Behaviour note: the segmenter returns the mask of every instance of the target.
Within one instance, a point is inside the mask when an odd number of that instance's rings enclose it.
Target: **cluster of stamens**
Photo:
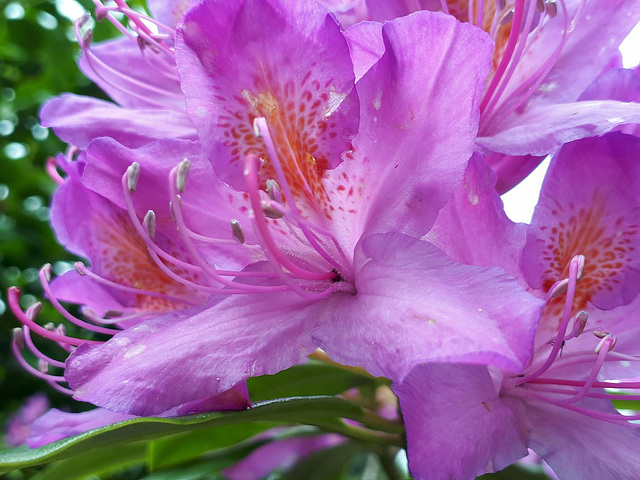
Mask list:
[[[495,6],[487,3],[483,0],[468,1],[467,18],[469,22],[487,31],[496,43],[496,53],[494,57],[494,70],[487,86],[480,106],[483,124],[506,118],[522,106],[541,84],[558,59],[583,8],[584,1],[571,18],[564,0],[514,0],[512,4],[502,0],[495,0]],[[540,63],[539,67],[525,79],[519,78],[517,87],[510,89],[508,96],[503,96],[515,72],[518,65],[537,38],[540,31],[551,20],[558,22],[562,25],[559,36],[550,48],[548,57]],[[441,0],[442,9],[446,14],[451,12],[446,0]],[[505,44],[503,34],[508,30],[508,36]]]
[[[590,398],[614,400],[640,400],[640,395],[635,394],[635,390],[640,389],[640,382],[611,380],[600,380],[605,364],[613,362],[639,362],[637,357],[615,352],[616,338],[609,332],[599,327],[587,328],[588,314],[582,310],[572,317],[572,311],[577,285],[584,272],[585,260],[584,256],[578,255],[571,260],[568,277],[556,282],[548,292],[546,300],[566,294],[563,315],[556,335],[546,343],[538,348],[534,355],[533,363],[528,372],[506,379],[503,386],[510,395],[533,398],[545,402],[598,419],[617,424],[640,425],[629,422],[640,419],[640,415],[622,415],[593,410],[577,404],[581,399]],[[595,346],[590,350],[578,350],[571,348],[568,353],[563,350],[573,340],[584,334],[591,334],[595,339]],[[583,378],[567,378],[577,376],[573,373],[582,368]],[[632,391],[632,393],[611,393],[613,392]]]
[[[160,75],[178,85],[178,77],[175,66],[175,54],[173,44],[175,33],[174,29],[149,16],[131,9],[124,0],[114,0],[114,5],[106,5],[100,0],[94,0],[97,21],[107,20],[112,24],[126,37],[137,44],[144,59]],[[182,93],[178,89],[172,90],[140,79],[133,76],[128,72],[110,65],[92,51],[93,30],[88,27],[91,16],[87,13],[76,20],[74,26],[76,37],[80,46],[87,65],[97,77],[110,86],[138,99],[147,105],[162,108],[167,108],[167,103],[152,99],[157,97],[173,99],[183,99]],[[129,21],[127,27],[113,15],[120,13]]]
[[[255,234],[251,244],[238,219],[230,219],[230,230],[220,239],[196,233],[186,223],[182,197],[187,187],[187,178],[192,163],[185,158],[169,172],[168,178],[170,199],[169,208],[176,226],[175,233],[186,255],[181,257],[168,251],[157,242],[156,212],[149,210],[141,221],[134,207],[134,198],[142,173],[140,165],[134,162],[122,176],[121,183],[124,201],[129,218],[136,232],[145,244],[150,260],[165,275],[178,284],[206,295],[221,294],[225,295],[270,293],[290,291],[306,299],[319,299],[349,287],[341,272],[349,272],[349,260],[342,252],[333,234],[310,221],[296,205],[296,198],[288,183],[268,126],[262,117],[255,121],[256,132],[264,141],[277,177],[266,181],[266,188],[261,187],[260,170],[264,160],[254,155],[247,155],[244,172],[250,209],[248,216]],[[13,349],[21,364],[33,374],[45,380],[61,391],[70,393],[63,376],[49,374],[49,367],[64,368],[64,363],[49,357],[37,349],[31,338],[31,331],[59,345],[67,354],[82,343],[101,343],[97,340],[67,336],[64,325],[39,325],[36,320],[43,305],[38,302],[24,312],[19,305],[20,289],[12,288],[9,293],[10,306],[24,327],[14,330]],[[46,296],[64,318],[84,331],[104,336],[116,334],[127,320],[142,319],[150,314],[132,307],[128,310],[108,311],[102,317],[86,307],[81,310],[86,321],[74,315],[62,305],[50,288],[52,269],[49,263],[40,270],[40,279]],[[218,246],[252,249],[252,257],[261,253],[271,266],[271,270],[221,270],[206,260],[202,253],[202,245],[212,249]],[[158,297],[177,304],[189,306],[190,301],[165,293],[122,284],[93,271],[80,261],[74,265],[78,273],[109,289],[139,295]],[[285,246],[279,244],[272,231],[275,220],[286,227],[287,242]],[[38,360],[39,368],[32,367],[22,355],[26,346]],[[55,180],[63,181],[53,159],[47,167]],[[69,149],[66,161],[71,161],[76,149]],[[292,248],[297,242],[299,251]]]

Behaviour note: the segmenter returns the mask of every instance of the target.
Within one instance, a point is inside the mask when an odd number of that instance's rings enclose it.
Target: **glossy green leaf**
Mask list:
[[[333,480],[341,477],[346,466],[349,462],[361,449],[351,443],[347,443],[314,452],[301,460],[296,464],[283,476],[283,480]]]
[[[352,388],[370,384],[375,385],[376,379],[329,364],[311,361],[305,364],[295,366],[276,374],[250,378],[248,382],[250,397],[253,401],[257,401],[295,396],[334,395],[344,392]]]
[[[278,422],[314,425],[360,439],[383,444],[402,444],[398,435],[382,434],[345,424],[339,418],[347,418],[362,422],[372,422],[372,416],[356,404],[343,399],[332,397],[297,397],[258,403],[251,409],[234,412],[210,413],[186,417],[173,418],[141,417],[106,426],[35,449],[21,448],[7,450],[0,452],[0,472],[47,463],[96,449],[125,444],[137,441],[155,439],[170,435],[218,426],[251,422]],[[383,420],[381,426],[386,426]]]
[[[475,480],[548,480],[548,476],[541,472],[533,472],[513,465],[498,472],[481,476]]]
[[[224,425],[215,427],[176,435],[152,441],[149,445],[148,463],[151,470],[179,464],[189,460],[194,459],[209,451],[231,446],[239,443],[278,424],[268,422],[257,422],[253,423]]]
[[[147,445],[141,441],[131,444],[110,446],[99,450],[95,450],[53,463],[31,478],[31,480],[81,480],[93,475],[99,476],[110,474],[125,468],[144,463],[147,455]]]

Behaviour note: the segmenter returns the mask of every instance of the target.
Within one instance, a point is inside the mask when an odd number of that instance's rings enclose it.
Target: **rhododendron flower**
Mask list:
[[[38,393],[26,399],[20,410],[8,419],[5,440],[8,445],[17,446],[24,444],[27,440],[31,432],[31,428],[35,420],[41,416],[49,407],[49,402],[47,397],[42,393]]]
[[[635,400],[639,382],[624,379],[638,376],[639,345],[637,341],[640,280],[640,214],[640,165],[638,158],[640,139],[615,132],[601,138],[587,139],[565,145],[553,159],[534,216],[525,238],[523,225],[510,225],[501,210],[493,187],[495,176],[487,174],[480,161],[471,162],[463,185],[442,212],[430,237],[439,244],[449,244],[448,253],[476,264],[509,264],[512,272],[518,267],[513,254],[521,250],[520,278],[546,299],[547,304],[537,333],[533,360],[523,372],[467,365],[421,365],[393,388],[399,397],[406,423],[410,464],[416,479],[472,479],[480,474],[505,467],[527,453],[527,446],[545,460],[561,479],[597,478],[606,480],[635,479],[640,475],[640,462],[634,453],[640,445],[640,434],[634,421],[639,415],[622,415],[613,408],[611,400]],[[485,238],[475,245],[448,241],[475,230],[480,223],[487,226]],[[516,244],[503,253],[496,248],[484,252],[481,245],[509,243]],[[631,389],[630,395],[616,393]]]
[[[461,265],[418,237],[426,233],[462,175],[472,150],[478,119],[476,100],[489,63],[490,45],[482,31],[430,11],[390,22],[381,29],[386,52],[354,86],[354,69],[345,39],[332,17],[318,4],[282,1],[249,0],[229,2],[199,1],[186,14],[175,40],[177,65],[189,112],[198,132],[199,142],[169,138],[134,149],[110,139],[97,139],[88,145],[82,184],[126,210],[153,261],[178,284],[209,295],[204,305],[146,318],[103,343],[83,342],[67,359],[65,377],[76,398],[120,412],[148,415],[225,391],[250,376],[273,373],[300,361],[320,346],[337,362],[363,366],[372,373],[401,380],[416,364],[430,360],[491,364],[517,370],[527,362],[541,303],[502,270]],[[161,226],[180,242],[174,253],[154,239]],[[515,316],[523,320],[517,328],[510,322]],[[167,227],[172,217],[177,228]]]
[[[604,134],[619,125],[640,123],[640,111],[637,105],[628,104],[615,97],[601,97],[596,101],[582,100],[581,95],[599,75],[613,64],[619,63],[619,46],[640,19],[632,13],[639,8],[636,0],[619,0],[605,4],[597,0],[570,0],[446,1],[428,0],[414,1],[380,0],[370,1],[362,0],[358,2],[327,1],[322,3],[335,12],[345,28],[358,21],[369,20],[381,22],[423,9],[438,10],[451,15],[463,22],[469,22],[485,30],[495,42],[491,69],[486,82],[480,107],[481,111],[478,145],[486,155],[485,160],[499,175],[497,189],[502,192],[511,188],[532,171],[548,153],[553,152],[564,143],[581,138]],[[367,55],[383,50],[380,37],[371,33],[380,27],[364,22],[347,30],[346,34],[356,46],[361,44]]]

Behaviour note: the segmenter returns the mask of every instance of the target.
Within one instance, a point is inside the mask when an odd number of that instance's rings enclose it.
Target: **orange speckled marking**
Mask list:
[[[124,213],[95,217],[94,242],[93,249],[95,253],[93,267],[95,271],[109,280],[128,287],[152,291],[180,298],[197,300],[198,293],[174,281],[163,272],[149,256],[145,243],[139,236],[127,216]],[[141,294],[135,296],[136,300],[132,307],[139,311],[146,312],[163,312],[186,308],[191,305],[184,303],[147,295]],[[175,267],[170,266],[174,272],[187,280],[196,281],[193,274]],[[171,254],[184,259],[177,251],[170,251]]]
[[[253,130],[253,122],[256,117],[262,117],[266,119],[288,182],[291,189],[297,197],[317,204],[325,202],[327,195],[321,183],[322,174],[329,167],[328,151],[322,148],[338,135],[336,122],[331,118],[332,109],[343,99],[337,94],[332,94],[332,80],[321,83],[313,77],[312,72],[308,72],[297,81],[289,80],[283,83],[278,82],[265,66],[260,67],[263,76],[254,78],[254,87],[231,97],[216,94],[216,99],[224,105],[218,126],[224,129],[225,145],[231,149],[231,162],[242,162],[247,155],[256,154],[265,160],[260,176],[263,187],[267,179],[277,178],[262,139],[256,137]]]
[[[631,264],[633,251],[638,247],[633,242],[637,240],[639,225],[629,224],[622,216],[616,217],[605,209],[606,199],[596,191],[590,207],[577,209],[574,205],[558,206],[551,214],[567,220],[559,222],[555,225],[540,228],[549,231],[548,240],[544,247],[542,259],[548,266],[543,275],[543,286],[546,291],[559,279],[568,277],[569,264],[574,255],[583,254],[586,260],[584,274],[578,284],[574,302],[573,314],[586,308],[588,302],[599,292],[605,290],[612,291],[621,283],[620,274]],[[559,320],[562,315],[564,300],[564,295],[551,301],[544,312],[546,317]]]
[[[495,44],[492,57],[492,64],[490,72],[487,79],[487,85],[491,81],[503,57],[510,34],[511,34],[512,22],[510,21],[502,25],[497,27],[494,40]],[[462,22],[469,22],[469,0],[456,0],[447,2],[449,13]],[[496,11],[495,1],[485,0],[483,7],[483,22],[482,27],[485,32],[489,33]],[[478,7],[478,2],[474,0],[472,5],[474,20]],[[511,9],[511,4],[507,6]],[[506,7],[504,11],[509,10]]]

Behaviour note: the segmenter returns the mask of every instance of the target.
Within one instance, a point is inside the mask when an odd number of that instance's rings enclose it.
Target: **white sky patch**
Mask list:
[[[539,197],[541,185],[550,162],[548,157],[523,181],[513,189],[502,196],[506,214],[513,222],[530,223],[533,213]],[[622,54],[624,68],[637,68],[640,64],[640,22],[630,33],[620,46],[620,50]]]
[[[634,68],[640,65],[640,22],[630,33],[620,46],[620,50],[623,57],[623,68]]]
[[[550,162],[550,157],[547,157],[529,176],[514,188],[501,197],[503,201],[506,214],[512,221],[520,223],[530,223],[534,210],[538,200],[542,183]]]

